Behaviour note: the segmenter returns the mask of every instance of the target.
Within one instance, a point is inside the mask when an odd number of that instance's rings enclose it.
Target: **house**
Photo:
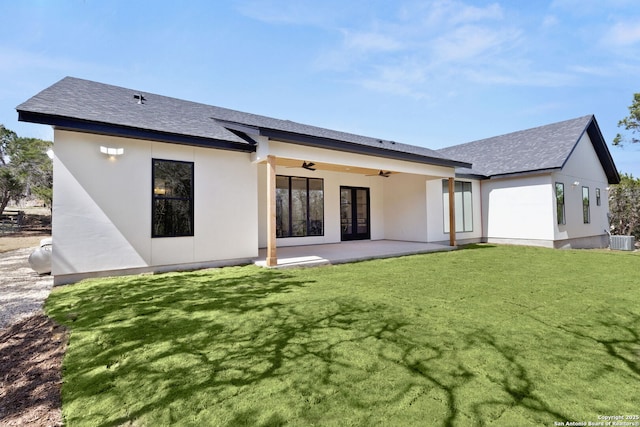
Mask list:
[[[267,248],[267,265],[277,265],[277,247],[326,244],[358,239],[433,242],[454,245],[459,241],[502,241],[512,243],[560,242],[602,245],[606,226],[606,185],[619,179],[594,117],[582,118],[569,130],[558,124],[562,147],[544,151],[561,151],[565,159],[534,170],[529,167],[535,163],[499,161],[503,168],[494,167],[491,157],[501,155],[510,145],[490,144],[493,153],[476,153],[474,143],[440,151],[205,105],[80,79],[67,77],[18,106],[19,120],[50,125],[54,127],[53,270],[56,285],[92,276],[186,269],[244,263],[257,257],[259,248]],[[571,185],[588,188],[589,197],[601,201],[589,205],[590,223],[586,227],[574,211],[582,206]],[[562,224],[557,224],[555,205],[559,196],[563,201]],[[528,155],[525,134],[514,155]],[[564,147],[573,136],[572,149]],[[539,149],[545,142],[535,140]],[[545,141],[555,146],[555,139]]]
[[[458,241],[463,242],[466,236],[473,241],[479,238],[485,242],[531,245],[558,248],[599,248],[608,246],[608,185],[620,183],[620,178],[594,115],[574,119],[437,150],[443,155],[472,163],[473,168],[457,168],[456,176],[480,183],[481,229],[466,233],[466,224],[457,224]]]

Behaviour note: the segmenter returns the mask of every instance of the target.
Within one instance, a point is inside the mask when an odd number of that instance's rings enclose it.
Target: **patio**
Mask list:
[[[428,243],[387,240],[362,240],[360,241],[350,241],[330,244],[278,247],[277,250],[278,264],[272,268],[304,267],[345,263],[380,258],[385,258],[433,252],[449,251],[457,248],[450,246]],[[259,257],[254,260],[254,264],[266,268],[266,253],[268,251],[264,248],[259,250]]]

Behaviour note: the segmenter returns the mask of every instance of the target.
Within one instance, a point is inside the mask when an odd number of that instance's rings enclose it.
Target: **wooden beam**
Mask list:
[[[449,232],[450,236],[450,246],[456,246],[456,240],[455,217],[455,178],[448,178],[449,202],[449,222],[450,228]]]
[[[271,267],[277,265],[276,241],[276,156],[272,155],[267,155],[267,216],[267,249],[266,266]]]

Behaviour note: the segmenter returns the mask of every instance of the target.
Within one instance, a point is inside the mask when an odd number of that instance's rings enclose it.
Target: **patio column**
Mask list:
[[[450,241],[450,246],[456,246],[456,241],[455,218],[455,178],[448,178],[449,203],[449,209]]]
[[[276,243],[276,156],[272,155],[268,155],[267,158],[267,238],[267,248],[266,265],[270,267],[277,265]]]

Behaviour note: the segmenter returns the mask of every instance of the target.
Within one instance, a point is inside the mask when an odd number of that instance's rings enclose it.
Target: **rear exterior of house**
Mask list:
[[[354,240],[392,240],[448,244],[479,242],[515,243],[555,247],[606,247],[608,185],[620,180],[593,115],[445,149],[439,151],[190,102],[74,78],[65,78],[17,107],[21,120],[54,126],[53,273],[56,284],[75,282],[85,277],[167,271],[249,263],[258,256],[259,248],[267,248],[267,265],[277,264],[276,247],[326,244]]]
[[[258,256],[258,248],[320,244],[362,239],[384,239],[429,242],[429,217],[442,215],[442,181],[455,177],[455,167],[471,167],[467,162],[454,161],[432,150],[193,103],[67,77],[19,106],[20,119],[54,126],[53,273],[56,284],[71,283],[86,277],[176,270],[248,263]],[[435,182],[438,191],[431,195],[427,188]]]

